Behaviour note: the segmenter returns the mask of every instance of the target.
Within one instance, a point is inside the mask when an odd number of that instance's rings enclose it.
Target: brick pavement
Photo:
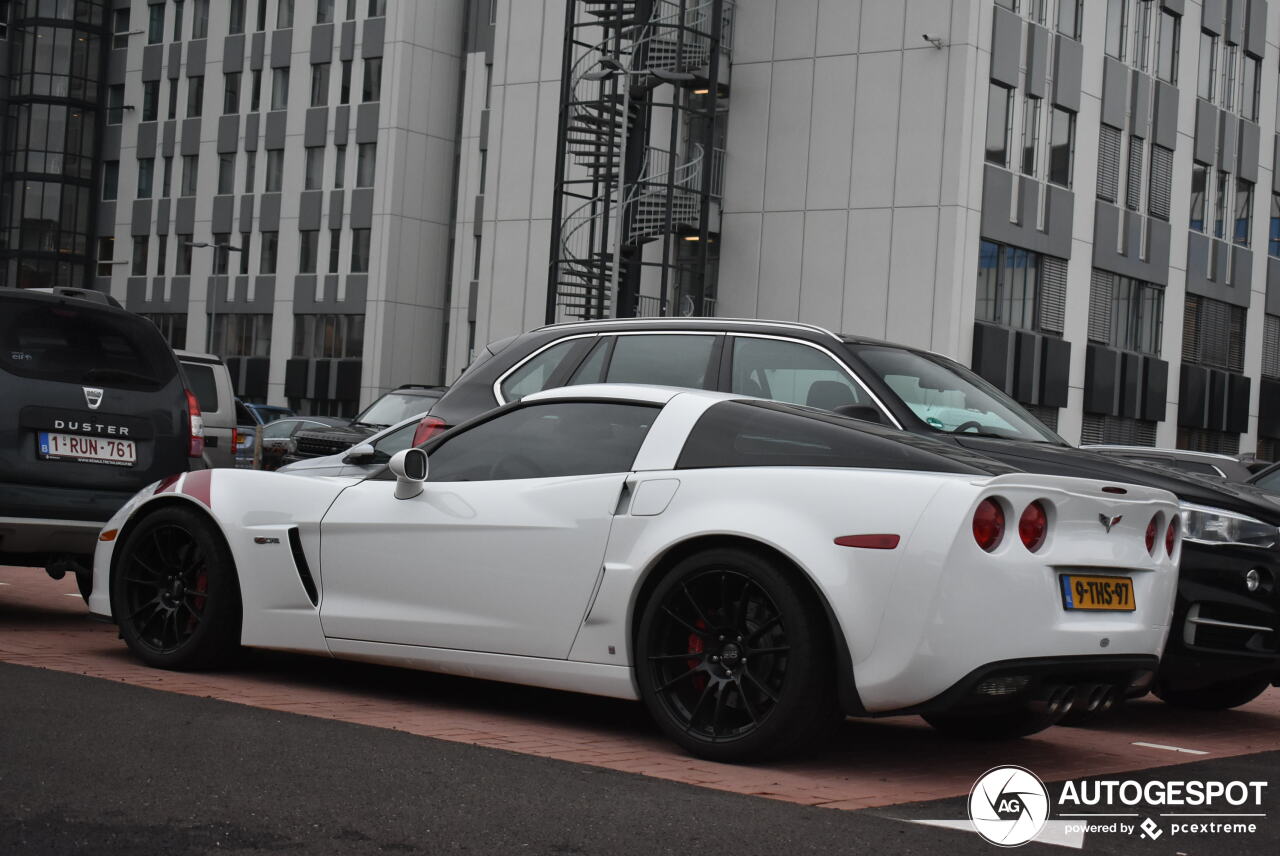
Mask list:
[[[55,583],[38,570],[0,567],[0,661],[73,673],[274,710],[338,720],[628,772],[715,789],[837,809],[857,809],[965,794],[980,773],[997,764],[1021,764],[1048,781],[1182,763],[1280,748],[1280,690],[1274,689],[1245,708],[1223,714],[1177,711],[1151,699],[1132,703],[1103,727],[1056,728],[1027,739],[999,744],[944,739],[916,717],[848,721],[823,754],[804,760],[753,766],[725,765],[689,758],[658,734],[640,704],[305,656],[251,651],[233,671],[180,674],[150,669],[133,659],[111,626],[90,619],[70,578]],[[1194,749],[1208,754],[1195,755],[1132,745],[1136,741]]]

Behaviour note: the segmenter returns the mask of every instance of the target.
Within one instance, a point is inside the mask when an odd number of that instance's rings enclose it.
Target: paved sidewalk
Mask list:
[[[1280,690],[1274,689],[1245,708],[1223,714],[1177,711],[1151,699],[1133,703],[1103,728],[1055,728],[1035,737],[1006,743],[965,742],[943,738],[915,717],[848,721],[826,752],[808,760],[757,766],[720,765],[684,756],[655,731],[641,704],[296,655],[251,651],[235,670],[215,673],[178,673],[149,669],[133,659],[111,626],[90,619],[70,577],[55,583],[39,570],[0,567],[0,661],[96,677],[160,690],[402,731],[412,734],[596,766],[742,794],[839,809],[859,809],[966,794],[977,776],[996,764],[1021,764],[1050,781],[1220,758],[1280,748]]]

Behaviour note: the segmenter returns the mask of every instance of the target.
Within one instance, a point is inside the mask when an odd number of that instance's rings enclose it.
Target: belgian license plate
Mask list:
[[[1064,574],[1059,576],[1064,609],[1071,610],[1113,611],[1132,611],[1136,609],[1132,580],[1124,577],[1111,577]]]
[[[91,437],[48,432],[38,432],[38,456],[43,459],[52,460],[61,460],[122,466],[133,466],[136,462],[136,446],[134,441],[114,438]]]

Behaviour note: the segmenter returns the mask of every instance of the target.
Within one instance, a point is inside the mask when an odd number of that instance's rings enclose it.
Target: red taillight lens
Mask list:
[[[1005,519],[1004,512],[999,502],[992,498],[987,498],[980,503],[974,514],[972,525],[975,540],[982,549],[989,552],[995,549],[1002,539],[1005,526]]]
[[[1180,525],[1180,519],[1175,515],[1171,520],[1165,534],[1165,545],[1167,553],[1171,556],[1176,545],[1177,536]]]
[[[1025,547],[1032,552],[1037,551],[1044,543],[1047,533],[1047,515],[1044,507],[1040,501],[1033,501],[1024,511],[1020,517],[1018,527],[1019,535]]]
[[[204,450],[203,419],[198,400],[192,391],[188,389],[186,395],[189,417],[188,431],[189,435],[189,444],[188,453],[189,457],[201,457]]]
[[[1150,521],[1145,533],[1145,541],[1146,547],[1149,553],[1153,553],[1156,543],[1159,530],[1160,517],[1157,513]]]
[[[416,427],[412,445],[417,446],[430,439],[446,431],[450,426],[438,417],[424,416]]]
[[[233,450],[239,446],[240,440],[240,436],[237,428],[233,428],[231,436],[231,445]]]

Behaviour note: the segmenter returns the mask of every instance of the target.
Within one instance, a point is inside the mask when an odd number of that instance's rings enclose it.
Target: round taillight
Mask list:
[[[1035,552],[1043,545],[1047,532],[1047,515],[1044,507],[1040,501],[1033,501],[1023,512],[1019,520],[1018,529],[1019,535],[1025,547],[1031,552]]]
[[[1178,517],[1174,516],[1171,520],[1165,534],[1165,542],[1166,552],[1171,556],[1175,548],[1178,531],[1180,527],[1180,522]]]
[[[972,525],[975,540],[982,549],[989,552],[995,549],[1001,541],[1005,526],[1005,519],[1004,512],[999,502],[992,498],[986,498],[979,504],[974,514]]]
[[[1149,553],[1154,553],[1154,551],[1159,530],[1160,517],[1158,513],[1150,521],[1145,534],[1145,541],[1146,547]]]

